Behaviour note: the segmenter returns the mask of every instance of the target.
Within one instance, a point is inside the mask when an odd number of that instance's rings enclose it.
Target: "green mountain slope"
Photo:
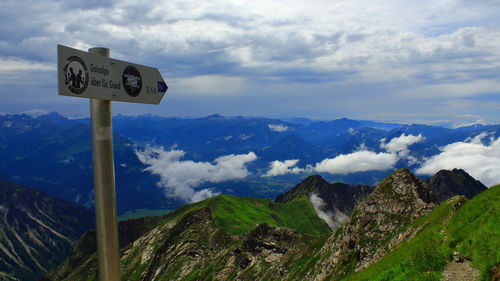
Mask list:
[[[383,259],[362,271],[347,277],[343,280],[440,280],[445,266],[452,258],[453,252],[459,252],[466,260],[470,260],[473,266],[480,272],[481,280],[491,280],[490,270],[500,262],[500,197],[500,185],[491,188],[479,194],[469,201],[465,197],[457,196],[446,201],[430,213],[413,223],[411,228],[417,230],[416,237],[405,243],[400,247],[387,255]]]
[[[122,280],[290,280],[440,280],[446,265],[451,261],[454,252],[458,252],[480,272],[482,280],[489,280],[490,269],[498,266],[500,260],[498,251],[500,228],[499,198],[500,186],[492,187],[469,200],[462,196],[454,196],[438,206],[427,184],[405,169],[398,169],[376,186],[374,191],[358,204],[351,216],[342,226],[332,233],[324,221],[318,218],[306,195],[298,196],[287,202],[274,202],[270,200],[222,195],[183,207],[163,216],[124,221],[119,224],[121,254]],[[46,280],[86,281],[97,280],[97,262],[95,254],[95,233],[89,232],[80,239],[72,250],[71,255],[61,266],[46,276]]]
[[[283,268],[290,267],[300,259],[306,260],[322,243],[331,232],[325,222],[317,217],[312,206],[305,197],[286,203],[277,203],[267,199],[244,198],[222,195],[204,201],[188,205],[166,215],[151,220],[146,228],[142,222],[147,218],[136,220],[142,223],[142,233],[131,239],[123,239],[137,223],[133,221],[124,221],[119,224],[122,255],[122,280],[231,280],[238,275],[247,279],[257,275],[266,276],[271,280],[284,273],[279,273]],[[79,241],[72,251],[72,256],[56,270],[46,276],[47,280],[96,280],[97,263],[95,257],[95,242],[85,234],[85,242]],[[124,228],[127,223],[129,228]]]
[[[305,197],[286,203],[276,203],[268,199],[246,198],[241,198],[230,196],[220,196],[207,200],[206,205],[213,207],[213,214],[215,223],[224,229],[230,234],[240,234],[247,233],[258,224],[266,223],[273,226],[281,227],[285,227],[298,230],[302,233],[308,235],[317,236],[331,232],[325,222],[318,218],[310,202]]]
[[[220,195],[200,202],[188,205],[179,209],[172,214],[173,218],[178,218],[192,211],[207,207],[211,209],[213,219],[216,226],[222,228],[229,234],[242,234],[247,233],[259,224],[267,223],[272,226],[295,229],[307,235],[317,236],[332,233],[324,221],[318,218],[311,204],[306,197],[299,198],[291,202],[283,203],[277,203],[267,199],[263,199],[248,197],[238,197],[227,195]]]

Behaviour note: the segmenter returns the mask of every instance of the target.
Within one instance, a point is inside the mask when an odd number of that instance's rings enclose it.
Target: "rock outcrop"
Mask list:
[[[339,277],[353,271],[359,271],[377,261],[394,248],[413,235],[404,232],[406,227],[412,222],[431,211],[436,206],[435,200],[426,183],[415,176],[407,169],[399,169],[380,182],[366,199],[358,205],[345,225],[327,240],[321,251],[322,255],[321,260],[317,267],[309,274],[309,278],[316,280],[322,280],[336,276]]]

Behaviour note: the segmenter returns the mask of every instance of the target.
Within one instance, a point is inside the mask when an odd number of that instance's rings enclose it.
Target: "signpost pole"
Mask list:
[[[115,179],[113,152],[111,100],[90,99],[92,131],[94,183],[95,204],[96,214],[96,227],[98,252],[99,274],[100,281],[120,281],[119,247],[116,214]],[[108,57],[110,52],[108,48],[92,48],[88,50],[91,53]]]
[[[90,98],[90,104],[92,131],[94,187],[96,218],[96,227],[99,269],[99,280],[104,281],[120,281],[120,269],[118,231],[116,216],[115,177],[113,154],[112,125],[111,100],[116,101],[150,104],[159,104],[167,91],[168,87],[158,69],[142,65],[109,58],[110,50],[106,48],[91,48],[86,52],[61,45],[57,45],[57,61],[58,69],[57,74],[59,95],[86,98]]]

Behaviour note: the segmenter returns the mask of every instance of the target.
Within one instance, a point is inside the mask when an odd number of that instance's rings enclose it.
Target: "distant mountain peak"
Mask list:
[[[42,109],[31,109],[33,110],[29,110],[21,113],[27,115],[31,117],[36,118],[41,116],[51,114],[56,112],[50,112],[46,110]]]
[[[320,186],[328,186],[329,184],[324,178],[317,174],[309,176],[294,187],[288,191],[284,193],[278,195],[275,200],[277,202],[288,202],[299,198],[303,196],[309,196],[309,194],[315,190]]]
[[[432,192],[440,203],[456,195],[462,195],[470,199],[479,193],[487,189],[487,187],[479,181],[475,179],[462,169],[455,169],[449,170],[441,170],[436,173],[428,182],[429,185]]]
[[[227,118],[222,115],[218,114],[214,114],[203,118],[201,119],[211,119],[215,120],[219,119],[223,119]]]
[[[281,194],[276,197],[276,202],[287,202],[297,200],[302,197],[306,197],[314,207],[317,215],[327,223],[332,230],[337,229],[349,216],[359,201],[373,191],[372,187],[364,185],[358,185],[354,186],[347,184],[338,182],[332,183],[328,182],[319,175],[311,175],[286,193]]]

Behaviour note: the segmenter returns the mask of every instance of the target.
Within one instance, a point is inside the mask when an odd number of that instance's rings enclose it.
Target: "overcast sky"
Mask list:
[[[86,51],[89,47],[102,46],[111,48],[111,57],[159,68],[170,88],[160,106],[114,102],[114,113],[131,114],[149,113],[166,116],[202,116],[212,114],[281,117],[301,116],[320,119],[349,118],[404,122],[464,124],[473,122],[500,123],[500,0],[423,0],[419,1],[363,0],[231,1],[227,0],[205,1],[170,0],[166,1],[54,1],[0,0],[0,113],[16,113],[33,109],[56,111],[66,115],[88,115],[89,108],[87,99],[58,96],[56,89],[56,45],[61,44]]]

